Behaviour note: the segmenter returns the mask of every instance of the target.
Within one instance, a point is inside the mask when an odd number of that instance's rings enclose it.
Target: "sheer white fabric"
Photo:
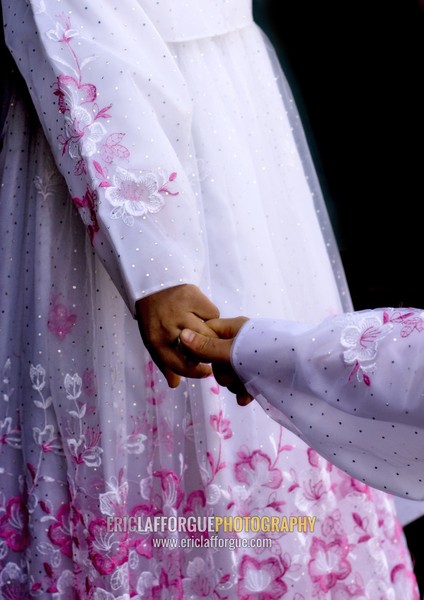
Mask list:
[[[6,38],[29,89],[43,132],[18,91],[14,92],[3,133],[0,217],[2,401],[2,487],[0,528],[1,592],[7,597],[123,599],[160,598],[324,599],[353,592],[359,597],[417,598],[409,557],[389,497],[347,477],[325,461],[315,460],[303,442],[268,419],[260,407],[241,408],[211,379],[185,382],[171,391],[143,347],[133,315],[134,301],[148,293],[184,282],[200,285],[225,315],[241,314],[318,321],[343,309],[344,280],[307,150],[295,141],[303,137],[295,110],[280,73],[274,72],[262,36],[248,15],[246,24],[225,19],[245,11],[245,3],[211,2],[228,28],[207,38],[195,14],[189,28],[181,13],[172,17],[185,31],[166,41],[160,32],[169,28],[169,3],[132,1],[79,3],[64,0],[2,1]],[[315,535],[260,532],[252,538],[250,548],[156,548],[153,534],[106,531],[109,516],[208,515],[315,515],[320,518]],[[253,548],[255,539],[271,540],[271,549]]]
[[[370,485],[410,498],[424,499],[424,313],[413,309],[381,309],[357,312],[330,318],[316,327],[299,323],[254,320],[244,326],[236,340],[233,352],[233,364],[249,389],[270,416],[289,429],[333,463]]]

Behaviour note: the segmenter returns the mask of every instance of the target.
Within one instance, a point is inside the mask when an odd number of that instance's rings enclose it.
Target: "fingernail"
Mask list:
[[[193,331],[186,329],[181,332],[180,337],[182,340],[188,343],[190,343],[194,340],[195,336],[195,334]]]

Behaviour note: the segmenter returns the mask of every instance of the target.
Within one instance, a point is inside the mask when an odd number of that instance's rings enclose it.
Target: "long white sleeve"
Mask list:
[[[413,499],[424,499],[424,313],[414,309],[378,309],[347,314],[330,318],[316,327],[290,322],[266,320],[250,320],[241,330],[234,343],[232,356],[233,366],[249,390],[271,417],[292,431],[331,462],[355,477],[375,487]]]
[[[102,1],[85,3],[63,0],[3,0],[2,5],[7,43],[26,81],[38,114],[60,170],[65,178],[74,203],[82,215],[93,245],[132,311],[136,299],[163,288],[186,282],[199,284],[204,264],[202,215],[196,192],[196,166],[192,160],[190,125],[192,105],[185,83],[166,44],[138,2],[123,0],[118,4]]]

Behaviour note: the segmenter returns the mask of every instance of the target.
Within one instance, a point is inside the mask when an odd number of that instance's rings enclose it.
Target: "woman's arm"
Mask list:
[[[71,0],[15,0],[2,3],[6,41],[24,78],[60,171],[66,180],[72,201],[85,223],[91,242],[133,314],[138,316],[145,341],[154,354],[172,366],[181,373],[200,376],[210,371],[192,365],[187,373],[186,366],[171,345],[184,325],[209,334],[203,321],[218,316],[218,311],[197,288],[202,282],[204,261],[202,213],[196,195],[196,172],[191,145],[191,100],[184,80],[171,53],[139,3],[123,0],[118,4],[107,2],[78,3]],[[152,302],[142,300],[171,288],[173,302],[180,307],[172,314],[167,308],[151,311]],[[172,386],[179,381],[166,372]],[[157,340],[159,329],[163,335]]]

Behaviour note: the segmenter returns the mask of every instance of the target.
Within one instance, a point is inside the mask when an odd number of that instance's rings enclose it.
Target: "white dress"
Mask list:
[[[2,0],[6,41],[25,79],[44,133],[19,92],[13,92],[3,134],[0,218],[2,399],[1,404],[0,590],[5,598],[188,599],[297,600],[351,598],[414,600],[418,595],[408,553],[389,497],[354,480],[314,454],[291,433],[274,423],[258,405],[243,409],[211,379],[184,382],[172,392],[143,347],[133,313],[136,299],[181,282],[199,285],[226,316],[240,315],[319,321],[349,305],[339,260],[294,106],[280,72],[273,67],[262,34],[253,23],[249,0],[81,2],[69,0]],[[317,516],[315,534],[300,531],[221,534],[221,543],[244,539],[247,547],[182,548],[186,533],[108,531],[111,517],[206,516]],[[181,545],[175,548],[157,547],[157,540],[171,536]],[[209,534],[199,530],[191,535],[204,543]]]

